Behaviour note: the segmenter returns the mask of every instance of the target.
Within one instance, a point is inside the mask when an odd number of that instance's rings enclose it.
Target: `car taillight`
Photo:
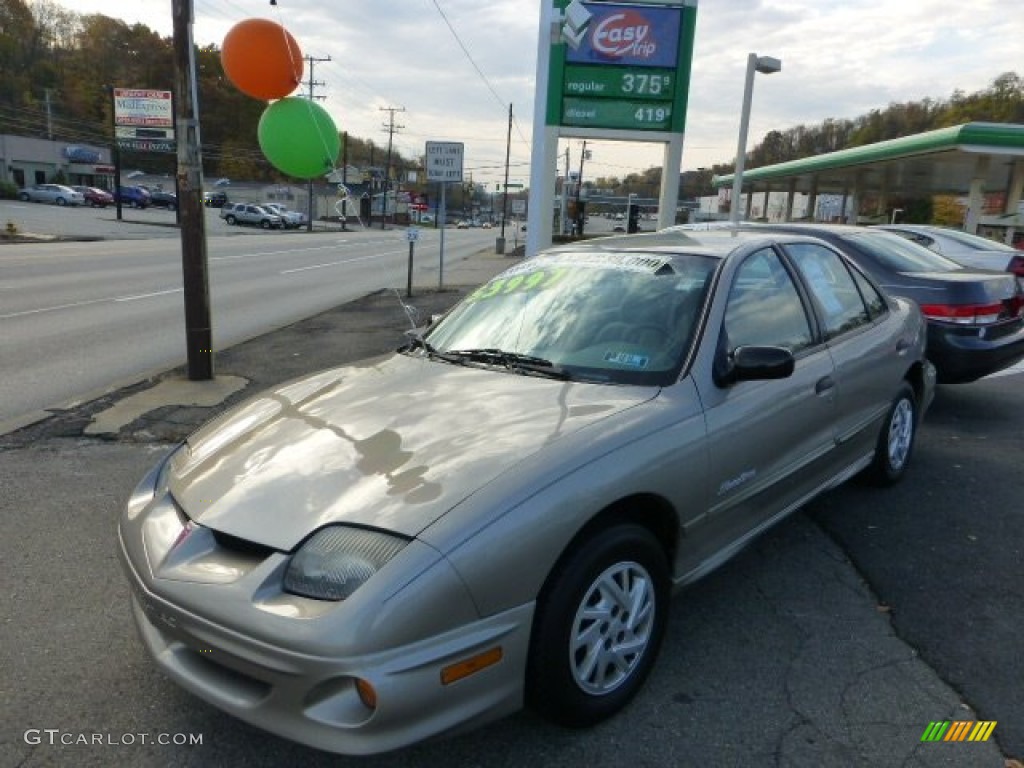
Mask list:
[[[986,305],[962,305],[922,304],[921,309],[926,318],[934,320],[956,324],[973,325],[984,325],[998,322],[1006,308],[1003,302]]]

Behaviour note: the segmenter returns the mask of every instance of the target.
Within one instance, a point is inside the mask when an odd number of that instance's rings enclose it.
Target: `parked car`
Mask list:
[[[119,186],[115,195],[115,200],[119,199],[122,205],[128,205],[134,208],[143,209],[149,207],[152,201],[150,193],[143,187],[131,185]]]
[[[897,224],[895,225],[880,225],[879,228],[901,235],[965,266],[1011,272],[1024,280],[1024,253],[1010,246],[980,236],[949,228],[929,225]]]
[[[102,208],[114,204],[114,196],[109,192],[99,188],[88,186],[72,186],[73,190],[82,194],[84,200],[84,204],[91,207],[98,207]]]
[[[864,470],[881,485],[897,482],[909,468],[918,425],[934,393],[934,370],[926,360],[924,319],[913,302],[885,297],[869,276],[821,240],[768,233],[763,238],[691,245],[678,236],[606,238],[540,253],[486,283],[390,357],[313,374],[255,397],[202,428],[153,468],[131,496],[119,520],[119,546],[141,639],[159,668],[192,693],[252,724],[321,749],[354,754],[381,752],[511,713],[526,704],[557,723],[590,726],[616,713],[637,693],[654,664],[668,620],[670,592],[701,577],[808,500]]]
[[[229,201],[226,193],[222,191],[215,191],[213,192],[208,192],[204,194],[204,205],[208,207],[221,208]]]
[[[151,204],[155,207],[165,208],[172,211],[177,209],[178,205],[178,201],[177,196],[173,193],[162,190],[152,189],[148,189],[151,200]]]
[[[282,217],[259,205],[248,203],[234,203],[224,205],[221,209],[220,216],[228,225],[249,225],[258,226],[264,229],[278,229],[284,226]]]
[[[298,228],[307,224],[307,219],[306,214],[289,209],[283,205],[275,203],[266,203],[261,206],[281,217],[285,228]]]
[[[919,304],[928,322],[928,357],[936,365],[939,383],[968,383],[1008,367],[1024,358],[1024,293],[1013,275],[969,269],[903,237],[874,227],[816,224],[743,224],[740,228],[768,231],[795,233],[819,237],[841,250],[868,273],[889,293],[911,299]],[[683,226],[668,229],[704,240],[716,237],[730,237],[730,229],[722,228],[701,232]]]
[[[21,201],[26,202],[30,201],[56,204],[60,206],[84,204],[85,200],[84,196],[70,187],[60,184],[44,183],[30,186],[19,190],[18,197]]]

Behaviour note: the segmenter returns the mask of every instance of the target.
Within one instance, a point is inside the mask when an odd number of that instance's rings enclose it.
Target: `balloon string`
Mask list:
[[[311,93],[307,102],[311,120],[321,141],[328,173],[338,170],[335,160],[330,157],[329,145],[323,132],[321,122],[317,120],[312,107],[313,100]],[[280,26],[286,47],[292,55],[288,58],[299,61],[300,70],[296,72],[293,65],[293,75],[296,85],[301,84],[301,58],[295,54],[301,53],[293,48],[288,33],[281,20],[281,7],[275,3],[274,6],[278,16],[278,25]]]
[[[281,20],[281,8],[275,3],[274,5],[278,18],[277,22],[280,27],[285,46],[289,53],[289,59],[293,62],[292,67],[292,74],[295,86],[301,85],[302,69],[301,51],[297,49],[297,43],[293,47],[293,38],[291,38]]]

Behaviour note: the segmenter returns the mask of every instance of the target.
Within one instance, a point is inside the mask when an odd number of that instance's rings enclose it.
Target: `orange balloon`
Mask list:
[[[294,37],[279,23],[264,19],[248,19],[233,26],[224,38],[221,51],[221,60],[224,71],[233,84],[245,94],[262,100],[273,100],[283,98],[291,93],[302,81],[304,66],[302,54]]]

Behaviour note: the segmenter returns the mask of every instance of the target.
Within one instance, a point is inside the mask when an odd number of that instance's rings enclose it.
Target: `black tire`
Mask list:
[[[918,413],[915,392],[907,382],[903,382],[887,413],[877,440],[874,458],[866,473],[867,479],[877,485],[888,486],[899,482],[905,474],[911,458],[916,437],[918,422]]]
[[[21,193],[20,195],[19,193],[19,199],[23,202],[29,202],[30,198],[29,194],[25,193]]]
[[[265,230],[269,229],[273,226],[269,220],[263,219],[260,223],[261,228]]]
[[[233,215],[229,215],[225,217],[226,224],[233,225],[237,222],[236,221],[235,217]]]
[[[55,201],[58,206],[65,206],[67,205],[67,201],[62,197],[57,197]]]
[[[527,671],[526,694],[528,705],[549,721],[570,727],[586,727],[602,721],[622,709],[638,693],[653,665],[665,630],[669,596],[669,571],[664,550],[648,530],[633,524],[620,524],[602,529],[578,544],[553,570],[539,596],[533,626]],[[630,593],[630,605],[612,599],[624,589]],[[629,612],[639,601],[642,606],[635,616]],[[615,654],[608,653],[617,643]]]

